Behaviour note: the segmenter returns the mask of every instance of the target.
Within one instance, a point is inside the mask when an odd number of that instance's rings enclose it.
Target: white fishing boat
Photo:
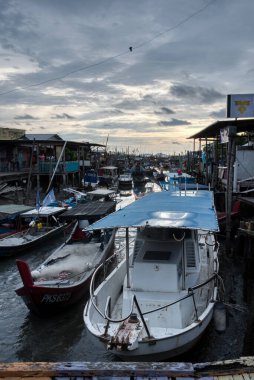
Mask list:
[[[169,192],[165,191],[152,193],[90,226],[94,229],[126,229],[126,256],[95,290],[96,271],[90,287],[90,299],[84,310],[84,322],[91,336],[124,361],[150,361],[165,360],[187,351],[197,342],[206,329],[211,320],[218,295],[218,246],[214,234],[218,229],[218,225],[212,192],[199,190]],[[136,230],[135,242],[131,246],[129,234],[135,228]]]

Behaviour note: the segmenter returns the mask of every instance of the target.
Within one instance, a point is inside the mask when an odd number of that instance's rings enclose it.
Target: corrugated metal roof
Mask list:
[[[199,191],[181,191],[170,192],[166,191],[150,193],[137,201],[89,226],[92,229],[101,229],[126,227],[142,227],[146,226],[157,227],[164,227],[196,229],[201,229],[211,231],[219,231],[218,221],[214,205],[213,193],[204,189]]]
[[[220,136],[220,130],[227,127],[231,126],[235,126],[237,130],[237,133],[244,132],[249,132],[254,131],[254,118],[247,118],[243,119],[231,119],[221,120],[214,123],[205,128],[193,135],[189,137],[194,139],[201,138],[215,138],[219,136]]]
[[[106,201],[102,202],[98,201],[92,201],[87,203],[81,204],[79,204],[71,209],[68,210],[61,215],[62,218],[79,219],[85,219],[91,217],[102,217],[113,211],[114,211],[116,205],[116,201]]]
[[[63,140],[59,135],[55,134],[25,134],[24,138],[25,138],[32,141],[34,140],[39,141],[39,140],[46,141],[44,140],[55,141],[63,141]]]
[[[64,211],[66,209],[63,207],[55,207],[47,206],[49,207],[44,206],[46,207],[40,207],[38,211],[36,208],[35,208],[29,211],[22,213],[21,216],[24,217],[45,216],[55,215],[60,213]]]

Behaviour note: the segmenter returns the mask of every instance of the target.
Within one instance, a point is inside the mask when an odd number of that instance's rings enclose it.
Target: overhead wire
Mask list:
[[[0,92],[0,96],[22,90],[26,90],[26,89],[39,86],[55,81],[61,80],[71,75],[81,71],[84,71],[97,66],[102,65],[121,56],[127,55],[134,50],[139,49],[144,46],[151,43],[151,42],[165,34],[166,34],[184,24],[194,17],[202,12],[213,3],[218,0],[212,0],[179,22],[175,25],[169,28],[164,31],[157,34],[153,37],[137,45],[131,46],[127,50],[98,62],[88,65],[75,69],[57,77],[52,78],[25,86],[16,87],[16,88],[2,92]]]

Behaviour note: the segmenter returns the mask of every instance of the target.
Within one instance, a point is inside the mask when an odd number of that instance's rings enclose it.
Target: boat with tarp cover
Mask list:
[[[21,296],[28,308],[33,312],[41,316],[58,313],[78,302],[82,297],[86,297],[89,293],[89,283],[94,270],[112,254],[114,243],[115,230],[108,230],[104,233],[99,231],[92,233],[84,232],[83,228],[93,222],[107,215],[115,209],[115,201],[110,201],[100,202],[100,200],[83,204],[79,204],[62,214],[61,219],[70,222],[76,222],[67,240],[53,252],[36,268],[31,270],[27,262],[21,260],[17,260],[17,264],[23,284],[19,286],[16,290],[17,295]]]
[[[151,193],[123,209],[116,212],[90,226],[91,229],[125,229],[126,241],[126,256],[99,286],[95,288],[96,271],[90,285],[90,298],[84,309],[84,320],[87,330],[92,337],[123,360],[134,361],[166,360],[189,350],[200,338],[210,323],[218,296],[219,279],[218,274],[219,265],[217,256],[219,247],[214,234],[219,230],[212,191],[188,190],[184,191],[166,191]],[[134,242],[129,238],[129,234],[134,228],[136,232]]]

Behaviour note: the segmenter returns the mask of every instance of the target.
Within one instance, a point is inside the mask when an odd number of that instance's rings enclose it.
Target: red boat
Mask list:
[[[35,270],[31,271],[27,263],[21,260],[16,260],[23,284],[22,286],[15,290],[17,295],[21,296],[27,307],[33,312],[41,316],[47,315],[59,312],[67,308],[76,303],[88,294],[90,280],[96,268],[104,262],[111,255],[114,245],[115,231],[105,232],[87,233],[85,239],[72,241],[74,230],[67,241],[59,247],[40,265]],[[112,209],[112,201],[107,205],[103,203],[92,202],[98,206],[96,207],[91,207],[90,201],[87,205],[80,205],[67,212],[67,217],[69,211],[72,216],[81,215],[80,210],[82,207],[84,218],[86,208],[92,213],[98,214],[98,207],[101,207],[105,212]],[[76,223],[75,228],[79,227],[77,226],[80,221]]]

